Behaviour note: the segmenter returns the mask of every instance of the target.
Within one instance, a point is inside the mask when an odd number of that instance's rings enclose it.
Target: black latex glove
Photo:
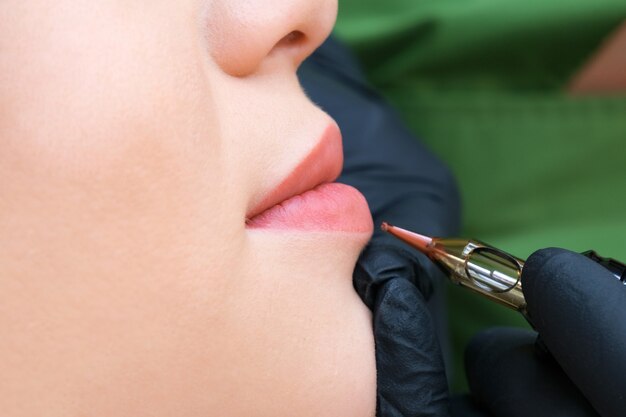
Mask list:
[[[459,204],[456,186],[449,171],[409,133],[392,109],[368,87],[357,65],[346,49],[331,39],[324,44],[299,70],[300,79],[308,95],[337,121],[342,131],[344,142],[344,170],[339,181],[355,186],[365,195],[377,226],[385,220],[425,234],[438,235],[454,235],[457,231],[459,220]],[[372,311],[376,351],[377,379],[377,416],[384,417],[443,416],[448,414],[448,390],[439,338],[446,329],[442,294],[438,290],[441,284],[437,279],[438,270],[422,255],[382,232],[376,227],[375,236],[358,261],[354,276],[354,285],[362,299]]]
[[[596,416],[611,417],[626,416],[626,287],[602,266],[577,253],[552,248],[535,252],[526,262],[522,276],[523,289],[531,318],[550,354],[535,346],[536,332],[515,329],[491,329],[476,336],[466,351],[466,367],[472,393],[496,417],[541,416],[560,417]]]
[[[432,287],[424,277],[424,272],[410,254],[393,247],[371,244],[360,257],[355,271],[354,284],[360,296],[373,313],[373,324],[376,348],[377,384],[377,417],[448,416],[448,390],[443,361],[435,329],[425,301],[430,295]]]

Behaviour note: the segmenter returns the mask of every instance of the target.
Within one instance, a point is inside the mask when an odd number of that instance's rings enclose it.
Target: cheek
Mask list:
[[[99,383],[123,398],[125,389],[139,398],[151,392],[157,400],[168,393],[151,391],[151,373],[168,375],[161,363],[193,361],[186,356],[199,341],[186,335],[199,309],[205,311],[201,327],[212,326],[207,318],[223,291],[210,285],[214,277],[235,269],[236,250],[243,240],[230,230],[236,225],[244,226],[245,204],[238,208],[228,191],[231,187],[222,162],[223,144],[213,106],[210,75],[201,45],[195,40],[194,20],[187,21],[181,7],[147,16],[148,10],[113,10],[98,3],[59,1],[44,13],[33,10],[35,1],[17,5],[14,23],[0,28],[0,72],[4,81],[0,83],[0,243],[0,273],[1,283],[0,303],[10,312],[0,318],[0,325],[10,343],[0,345],[0,355],[10,363],[28,363],[6,372],[22,383],[0,388],[0,392],[24,394],[25,399],[34,392],[48,392],[46,398],[75,398],[76,386],[87,396],[100,391]],[[170,376],[175,381],[184,380],[183,372]]]
[[[159,14],[154,10],[145,10],[143,16],[136,16],[133,8],[118,10],[108,5],[66,2],[61,1],[46,14],[25,8],[25,17],[3,30],[0,47],[3,51],[0,68],[7,81],[2,83],[0,99],[3,111],[0,117],[0,135],[5,143],[3,149],[12,144],[16,145],[12,152],[31,145],[35,149],[21,149],[24,155],[50,156],[50,163],[62,167],[93,169],[94,165],[115,161],[128,148],[140,142],[159,142],[176,141],[179,148],[189,146],[189,141],[179,139],[211,140],[206,134],[216,124],[211,118],[210,90],[207,86],[202,47],[196,38],[193,21],[185,21],[184,14],[162,13],[161,21],[145,13]],[[220,142],[213,141],[211,147],[215,153]],[[169,30],[173,26],[190,30]]]
[[[199,235],[192,224],[196,221],[209,230],[224,221],[239,220],[237,210],[226,210],[229,202],[214,198],[227,190],[222,162],[223,145],[212,99],[210,73],[201,41],[187,5],[167,10],[158,10],[164,5],[157,1],[148,9],[130,6],[118,9],[110,4],[60,1],[44,13],[34,10],[34,2],[24,2],[22,13],[2,30],[0,71],[8,81],[0,84],[0,190],[7,197],[0,205],[10,213],[20,213],[12,221],[14,231],[18,233],[19,218],[48,237],[47,244],[69,235],[61,230],[72,227],[77,246],[81,245],[79,237],[114,241],[120,254],[125,244],[140,243],[146,250],[176,239],[165,239],[166,236]]]

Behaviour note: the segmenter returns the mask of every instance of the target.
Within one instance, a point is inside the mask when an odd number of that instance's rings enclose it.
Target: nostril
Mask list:
[[[291,32],[285,36],[278,42],[276,46],[281,47],[285,47],[290,48],[299,47],[306,42],[306,35],[302,32],[297,30]]]

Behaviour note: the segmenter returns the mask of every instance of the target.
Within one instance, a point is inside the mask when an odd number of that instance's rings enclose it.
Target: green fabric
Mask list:
[[[526,0],[522,1],[504,0],[341,0],[336,34],[351,45],[364,65],[371,80],[397,108],[408,124],[452,169],[458,178],[464,203],[464,235],[481,239],[524,258],[537,248],[557,245],[579,251],[593,248],[603,255],[626,260],[626,95],[574,98],[563,92],[566,83],[604,39],[626,16],[626,0]],[[521,316],[452,286],[449,292],[451,331],[455,352],[455,390],[465,389],[462,361],[463,346],[478,329],[495,325],[526,325]]]

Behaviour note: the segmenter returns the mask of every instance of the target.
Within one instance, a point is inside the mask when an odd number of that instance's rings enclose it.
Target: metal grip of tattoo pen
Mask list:
[[[505,252],[476,240],[446,239],[433,239],[428,255],[439,265],[454,283],[465,287],[510,308],[517,310],[526,316],[526,303],[522,290],[521,277],[524,261]]]
[[[463,286],[492,300],[522,313],[532,326],[532,323],[528,315],[526,302],[522,289],[521,276],[525,261],[499,249],[474,239],[448,238],[433,238],[415,233],[383,222],[382,229],[427,255],[454,283]],[[626,265],[614,259],[599,256],[595,251],[588,251],[581,254],[603,266],[622,282],[626,285]]]

